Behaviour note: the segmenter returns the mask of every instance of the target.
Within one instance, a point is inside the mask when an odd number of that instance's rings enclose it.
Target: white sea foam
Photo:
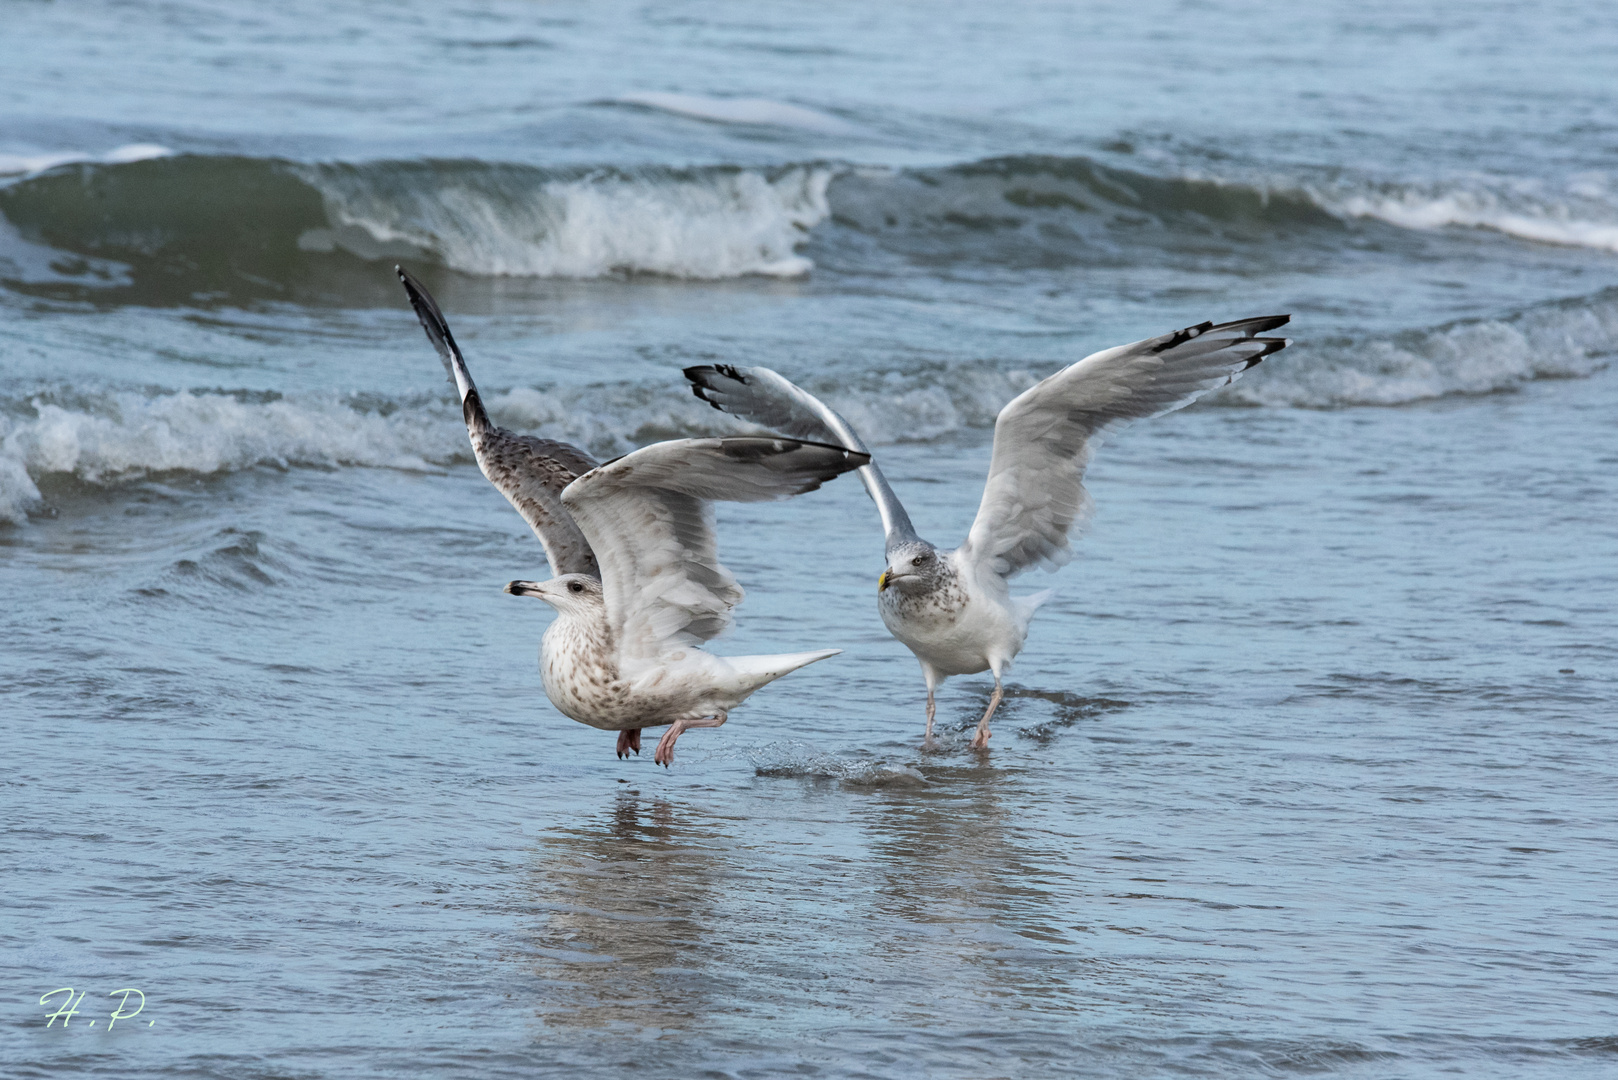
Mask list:
[[[640,175],[616,173],[535,182],[531,174],[492,171],[451,173],[407,186],[362,170],[312,169],[307,176],[324,194],[327,215],[334,228],[306,233],[299,244],[315,250],[341,246],[367,259],[400,251],[399,244],[430,253],[448,267],[474,274],[585,278],[636,272],[696,279],[720,279],[746,275],[799,276],[812,269],[811,261],[795,252],[811,228],[830,214],[826,191],[833,172],[821,167],[797,167],[772,176],[746,169]]]
[[[1480,394],[1506,389],[1537,378],[1584,377],[1608,366],[1618,351],[1618,289],[1590,297],[1539,306],[1502,319],[1473,320],[1376,339],[1305,342],[1280,354],[1215,396],[1216,400],[1253,404],[1314,407],[1399,404],[1457,394]]]
[[[454,411],[447,406],[399,410],[387,416],[355,409],[335,399],[281,400],[258,403],[241,401],[232,395],[185,392],[152,397],[120,392],[83,409],[36,401],[34,419],[0,417],[0,520],[17,521],[41,498],[36,480],[48,474],[69,474],[91,483],[108,483],[132,476],[178,471],[208,475],[261,465],[356,465],[410,469],[428,468],[467,453]]]
[[[38,504],[41,496],[38,487],[28,473],[24,463],[0,450],[0,524],[20,522],[28,510]]]
[[[739,97],[724,97],[668,92],[637,92],[618,97],[615,102],[642,106],[694,118],[725,123],[796,128],[826,134],[846,134],[855,130],[852,125],[835,116],[802,106],[761,98]]]
[[[458,411],[450,397],[362,405],[328,394],[256,402],[221,393],[139,394],[123,391],[67,404],[42,399],[0,414],[0,521],[18,521],[40,500],[40,480],[65,473],[92,484],[110,484],[150,474],[179,471],[205,475],[262,466],[432,468],[472,459]],[[1381,338],[1301,341],[1210,398],[1215,402],[1286,407],[1393,405],[1448,395],[1497,392],[1536,378],[1588,376],[1618,356],[1618,289],[1592,296],[1533,308],[1506,318],[1463,322]],[[491,416],[504,427],[582,445],[603,460],[659,439],[756,431],[696,399],[672,371],[667,379],[546,389],[518,387],[484,393]],[[803,380],[876,445],[935,439],[991,428],[1000,407],[1047,372],[963,364],[910,370],[869,370],[856,380]]]
[[[1440,183],[1418,184],[1344,181],[1334,185],[1304,185],[1306,192],[1323,207],[1343,216],[1377,219],[1402,228],[1428,230],[1455,227],[1483,228],[1534,241],[1618,252],[1618,201],[1607,176],[1584,172],[1557,186],[1538,181],[1464,177]]]
[[[0,154],[0,176],[30,175],[64,164],[79,162],[93,162],[109,164],[120,164],[173,155],[174,151],[156,144],[126,144],[101,155],[72,151]]]
[[[458,410],[449,399],[393,403],[382,412],[327,395],[252,402],[230,394],[187,392],[145,395],[124,391],[66,405],[38,399],[28,405],[33,416],[0,414],[0,521],[18,521],[40,500],[39,481],[50,474],[70,475],[86,483],[108,485],[166,471],[210,475],[261,466],[350,466],[421,469],[471,460]],[[493,420],[510,429],[575,443],[604,460],[659,439],[756,431],[693,397],[675,373],[666,381],[581,386],[543,390],[524,386],[484,393]],[[880,411],[866,408],[873,395],[854,391],[828,393],[829,401],[849,414],[873,444],[941,437],[965,428],[992,425],[994,410],[1035,378],[1032,374],[965,368],[887,377]]]

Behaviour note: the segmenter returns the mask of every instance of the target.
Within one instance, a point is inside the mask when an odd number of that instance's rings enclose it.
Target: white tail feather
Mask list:
[[[725,657],[721,658],[734,672],[733,691],[744,698],[770,682],[817,661],[839,654],[842,649],[825,649],[799,653]]]

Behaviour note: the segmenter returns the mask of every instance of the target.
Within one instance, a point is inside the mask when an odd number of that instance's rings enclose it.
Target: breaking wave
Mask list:
[[[208,475],[262,466],[437,468],[472,460],[458,411],[448,396],[384,400],[371,395],[284,396],[264,393],[194,392],[147,394],[125,391],[0,401],[0,521],[18,521],[40,501],[40,479],[56,473],[99,486],[171,471]],[[1618,288],[1586,297],[1532,307],[1505,318],[1461,322],[1380,338],[1301,341],[1209,399],[1214,404],[1323,408],[1353,405],[1393,405],[1454,394],[1481,394],[1510,388],[1533,379],[1587,376],[1607,366],[1618,353]],[[835,375],[793,375],[843,413],[872,445],[934,440],[992,428],[999,408],[1050,370],[968,363],[897,365]],[[493,419],[507,428],[570,441],[605,459],[659,439],[737,433],[754,430],[698,401],[673,370],[665,380],[545,389],[521,386],[484,394]]]
[[[306,301],[379,288],[377,265],[402,259],[471,275],[576,279],[641,274],[700,280],[807,275],[813,264],[801,249],[812,234],[827,252],[862,235],[910,256],[1002,262],[1142,260],[1141,244],[1202,250],[1209,241],[1261,250],[1275,244],[1335,244],[1355,220],[1374,219],[1404,231],[1477,226],[1533,240],[1618,251],[1618,200],[1601,176],[1585,176],[1560,194],[1458,181],[1452,185],[1392,185],[1359,178],[1272,181],[1150,175],[1080,157],[1025,155],[931,168],[872,168],[835,164],[734,167],[547,168],[470,160],[404,160],[358,164],[296,164],[284,160],[168,154],[160,147],[125,147],[101,160],[27,162],[46,171],[0,184],[0,282],[19,291],[139,303],[233,303],[251,298]],[[692,105],[732,120],[786,123],[785,105],[705,99]]]
[[[453,460],[459,449],[455,412],[447,405],[382,413],[336,399],[259,400],[223,393],[182,393],[148,396],[125,392],[67,405],[33,400],[34,418],[0,415],[0,521],[17,521],[41,500],[37,480],[49,474],[66,474],[91,484],[109,484],[153,474],[180,472],[208,475],[257,466],[363,466],[421,469]]]
[[[1301,343],[1255,369],[1211,399],[1223,403],[1305,407],[1400,404],[1458,394],[1481,394],[1507,389],[1535,379],[1585,377],[1607,367],[1618,353],[1618,291],[1615,287],[1590,296],[1537,305],[1503,318],[1466,320],[1381,338],[1340,338]]]
[[[1373,219],[1410,231],[1457,226],[1485,227],[1526,239],[1618,250],[1618,202],[1600,177],[1585,177],[1559,196],[1474,184],[1397,186],[1359,179],[1264,181],[1150,175],[1075,156],[1016,156],[931,168],[870,168],[831,163],[757,166],[555,168],[461,160],[302,164],[273,159],[165,154],[162,148],[136,147],[114,152],[131,160],[76,161],[0,184],[0,281],[14,289],[160,304],[353,295],[352,279],[379,280],[376,264],[404,258],[470,275],[579,278],[642,274],[701,280],[807,274],[813,263],[801,249],[812,233],[829,250],[860,235],[907,253],[954,259],[1092,261],[1113,252],[1128,263],[1140,260],[1139,245],[1248,245],[1254,252],[1301,242],[1335,246],[1354,220]],[[764,110],[727,98],[704,104],[738,121],[786,122],[778,102]]]
[[[561,176],[528,167],[426,162],[395,164],[383,169],[354,166],[305,167],[297,171],[321,193],[329,226],[301,232],[297,244],[308,252],[343,248],[365,259],[403,254],[429,257],[454,270],[483,275],[589,278],[618,273],[650,273],[692,279],[720,279],[752,274],[787,277],[806,274],[813,264],[794,250],[829,212],[825,190],[832,174],[826,168],[798,167],[769,173],[734,168],[609,170]]]
[[[1371,218],[1406,229],[1433,230],[1451,227],[1483,228],[1531,241],[1618,252],[1618,195],[1604,177],[1586,176],[1575,178],[1562,192],[1547,192],[1540,183],[1467,180],[1425,184],[1355,182],[1306,186],[1310,198],[1329,210],[1345,217]]]
[[[0,209],[19,243],[52,249],[61,255],[43,272],[38,257],[21,257],[0,243],[0,281],[30,291],[126,291],[135,302],[191,302],[252,297],[307,298],[368,263],[406,258],[473,275],[587,278],[642,273],[694,279],[803,275],[813,265],[796,250],[829,211],[825,192],[833,172],[826,167],[564,170],[464,161],[419,161],[310,165],[256,158],[176,156],[118,165],[74,163],[0,187]]]

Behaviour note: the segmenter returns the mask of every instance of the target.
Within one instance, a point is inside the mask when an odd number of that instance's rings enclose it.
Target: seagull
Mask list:
[[[987,750],[991,719],[1002,699],[1002,675],[1024,646],[1033,614],[1055,591],[1013,598],[1009,580],[1034,565],[1053,571],[1070,560],[1069,533],[1088,516],[1092,502],[1081,480],[1100,438],[1125,423],[1181,408],[1288,345],[1289,339],[1258,336],[1287,324],[1289,315],[1202,324],[1092,354],[1041,381],[1012,400],[997,415],[989,474],[978,512],[964,543],[946,551],[918,536],[904,508],[876,464],[863,465],[859,473],[882,518],[887,566],[878,580],[878,610],[888,630],[917,656],[927,688],[925,747],[932,747],[936,689],[950,676],[993,671],[995,688],[970,744],[973,750]],[[868,454],[866,446],[844,417],[770,368],[705,365],[684,369],[696,396],[720,410],[783,434],[836,442]]]
[[[870,462],[866,452],[799,439],[772,437],[699,438],[659,442],[602,465],[569,444],[512,433],[492,424],[439,306],[412,274],[395,267],[412,306],[458,389],[474,454],[484,475],[505,495],[539,537],[555,576],[546,581],[512,580],[505,592],[542,599],[559,613],[542,638],[539,667],[547,696],[564,715],[595,728],[619,732],[617,756],[639,753],[642,728],[668,725],[653,755],[656,764],[670,765],[678,737],[688,729],[721,726],[730,712],[757,690],[792,671],[842,652],[835,648],[777,655],[720,657],[698,647],[728,629],[744,591],[717,558],[711,501],[759,502],[801,494]]]

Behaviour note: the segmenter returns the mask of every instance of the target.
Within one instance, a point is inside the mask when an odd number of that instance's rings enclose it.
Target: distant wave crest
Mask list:
[[[96,162],[108,164],[122,164],[169,156],[175,152],[158,144],[139,143],[122,145],[100,155],[78,151],[44,151],[28,153],[0,153],[0,177],[39,173],[65,164],[79,162]]]
[[[1430,230],[1451,227],[1483,228],[1532,241],[1618,252],[1618,200],[1600,177],[1583,177],[1568,185],[1567,191],[1546,192],[1541,185],[1515,184],[1461,179],[1444,183],[1408,184],[1362,181],[1329,185],[1307,185],[1308,196],[1333,212],[1348,217],[1376,219],[1405,229]]]
[[[1601,177],[1585,177],[1560,195],[1473,183],[1403,185],[1340,177],[1324,183],[1301,177],[1232,179],[1155,175],[1076,156],[1021,155],[939,167],[870,168],[824,162],[776,166],[552,168],[465,160],[303,164],[270,159],[181,155],[70,163],[0,184],[0,282],[22,291],[154,303],[376,295],[376,263],[404,258],[473,275],[578,278],[646,274],[701,280],[807,274],[813,266],[803,248],[813,232],[826,251],[858,252],[871,241],[922,262],[959,260],[1044,265],[1111,259],[1125,265],[1212,242],[1278,258],[1299,243],[1335,246],[1354,222],[1371,219],[1408,230],[1479,226],[1526,239],[1618,251],[1618,202]]]

